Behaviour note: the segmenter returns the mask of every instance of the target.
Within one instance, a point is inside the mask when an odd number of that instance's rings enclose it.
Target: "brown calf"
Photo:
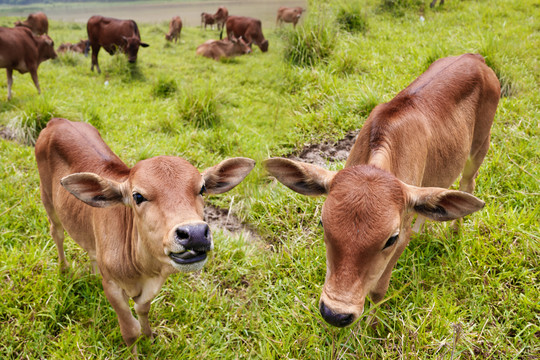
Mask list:
[[[295,27],[304,10],[302,7],[294,7],[290,8],[286,7],[280,7],[277,12],[276,25],[282,25],[283,23],[284,22],[289,23],[293,23],[293,27]]]
[[[212,30],[213,30],[213,26],[215,23],[214,15],[212,14],[207,13],[203,12],[202,14],[201,12],[201,28],[202,28],[204,24],[204,29],[206,30],[207,25],[210,25]]]
[[[133,63],[136,61],[138,52],[140,46],[148,48],[148,44],[141,42],[141,39],[138,27],[135,21],[131,20],[122,20],[98,16],[92,16],[87,23],[87,30],[88,36],[92,50],[92,61],[91,70],[93,70],[95,65],[99,74],[101,71],[98,62],[98,52],[102,46],[111,56],[119,50],[126,54],[129,62]]]
[[[45,13],[41,12],[36,12],[38,13],[29,14],[25,21],[16,21],[15,24],[16,27],[21,26],[29,28],[33,33],[37,35],[48,34],[48,19]]]
[[[218,30],[221,30],[224,26],[227,19],[229,15],[228,9],[224,7],[219,7],[217,11],[213,16],[214,20],[217,25]]]
[[[461,56],[444,58],[433,63],[429,69],[389,102],[376,107],[366,121],[348,157],[345,169],[335,172],[312,165],[281,158],[269,159],[265,165],[269,172],[285,185],[297,192],[307,195],[328,195],[322,210],[322,219],[327,256],[327,274],[319,305],[321,314],[328,323],[340,327],[349,325],[362,315],[366,294],[376,303],[382,300],[387,290],[392,269],[410,240],[412,217],[416,214],[438,221],[457,219],[481,209],[485,204],[472,195],[478,170],[488,150],[491,127],[500,96],[500,85],[498,79],[479,54],[466,54]],[[447,190],[461,173],[460,191]]]
[[[56,244],[61,267],[68,267],[63,248],[64,230],[88,253],[95,270],[99,269],[105,294],[117,314],[123,339],[130,347],[142,333],[152,338],[148,317],[151,303],[170,274],[177,272],[195,271],[202,268],[213,245],[208,225],[203,220],[203,193],[217,194],[228,191],[241,182],[254,166],[255,162],[244,157],[225,160],[201,173],[183,158],[169,156],[160,156],[140,161],[131,168],[125,165],[104,142],[96,129],[88,124],[55,118],[50,121],[36,142],[35,153],[39,172],[42,201],[49,218],[51,234]],[[138,320],[132,315],[129,304],[130,297],[134,302]],[[136,345],[132,350],[136,353]]]
[[[169,33],[165,35],[165,39],[168,41],[172,41],[174,39],[175,44],[176,43],[180,36],[180,35],[182,28],[182,21],[180,17],[178,16],[174,16],[171,20],[169,26]]]
[[[23,74],[29,71],[33,81],[40,95],[41,92],[39,84],[37,71],[40,63],[46,60],[56,58],[57,56],[54,50],[54,43],[48,35],[35,36],[27,27],[20,27],[10,28],[0,27],[0,68],[6,68],[7,76],[8,100],[11,100],[11,91],[13,80],[12,75],[14,69]]]
[[[231,40],[233,37],[240,38],[240,37],[244,38],[248,45],[256,44],[260,48],[262,52],[268,51],[269,42],[264,37],[260,20],[254,18],[238,16],[229,16],[226,22],[227,37]],[[222,38],[222,32],[219,37]]]
[[[69,43],[64,43],[60,45],[57,49],[57,53],[65,53],[68,51],[70,51],[83,54],[87,57],[90,45],[90,44],[88,40],[80,40],[78,43],[74,44],[67,42]]]
[[[235,56],[240,55],[251,53],[251,49],[245,42],[242,38],[238,39],[234,38],[231,40],[226,39],[222,40],[209,40],[197,47],[196,54],[217,60],[219,60],[222,58],[227,58]]]

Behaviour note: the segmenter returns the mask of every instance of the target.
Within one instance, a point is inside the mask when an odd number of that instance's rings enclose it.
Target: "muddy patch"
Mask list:
[[[305,144],[303,148],[287,156],[286,157],[291,159],[313,164],[324,167],[330,162],[345,161],[347,158],[359,132],[359,130],[355,130],[347,133],[343,139],[336,141],[328,141],[318,144]]]
[[[204,209],[204,219],[213,231],[218,230],[234,235],[239,235],[241,234],[249,239],[258,240],[261,238],[256,231],[251,227],[243,223],[239,218],[232,214],[226,209],[220,208],[210,205],[206,205]]]

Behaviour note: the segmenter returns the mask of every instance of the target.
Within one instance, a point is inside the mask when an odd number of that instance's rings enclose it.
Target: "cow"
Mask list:
[[[29,72],[38,91],[41,95],[37,71],[40,63],[49,59],[55,59],[57,55],[54,49],[54,41],[47,35],[35,36],[30,29],[23,27],[8,28],[4,27],[0,27],[0,68],[6,68],[7,75],[8,99],[10,101],[12,96],[11,91],[13,80],[13,70],[16,70],[22,74]]]
[[[490,132],[500,95],[500,84],[495,74],[486,64],[482,56],[476,53],[438,59],[421,75],[389,102],[375,107],[360,132],[343,169],[339,171],[331,171],[318,166],[281,158],[272,158],[265,161],[266,170],[279,181],[298,193],[315,196],[326,194],[322,215],[327,261],[326,277],[319,304],[320,313],[329,324],[339,327],[350,325],[362,314],[367,294],[375,304],[382,300],[388,288],[392,269],[410,240],[412,220],[415,214],[420,216],[416,221],[421,223],[427,218],[438,221],[454,220],[482,209],[484,202],[472,195],[478,170],[489,148]],[[459,190],[447,190],[462,173]]]
[[[204,28],[206,31],[207,25],[210,25],[212,30],[213,30],[213,25],[215,24],[215,20],[213,14],[209,14],[209,13],[204,12],[202,13],[201,14],[201,30],[204,24]]]
[[[256,44],[260,48],[262,52],[268,51],[269,42],[263,36],[261,21],[254,18],[238,16],[229,16],[226,22],[227,35],[230,41],[234,37],[238,38],[242,36],[251,48],[251,44]],[[223,28],[219,37],[222,38],[223,32]]]
[[[90,44],[88,40],[83,40],[81,39],[78,43],[74,44],[67,42],[69,43],[64,43],[59,46],[56,51],[58,53],[65,53],[68,51],[70,51],[83,54],[87,57],[90,45]]]
[[[45,13],[41,12],[37,12],[29,15],[25,21],[16,21],[15,24],[16,27],[27,27],[36,35],[48,34],[48,19]]]
[[[139,46],[146,47],[150,46],[146,43],[142,43],[138,27],[135,21],[131,20],[123,20],[99,16],[92,16],[87,23],[87,30],[88,36],[92,50],[92,57],[91,72],[96,65],[98,73],[102,73],[98,63],[98,52],[102,46],[111,56],[119,50],[126,54],[130,63],[136,62]]]
[[[176,43],[180,36],[180,35],[182,28],[182,21],[180,17],[178,16],[174,16],[171,20],[169,26],[169,32],[165,35],[165,39],[168,41],[172,41],[174,39],[175,44]]]
[[[217,11],[213,16],[214,20],[217,25],[217,27],[218,31],[222,29],[225,25],[225,23],[229,15],[228,9],[224,7],[219,7]]]
[[[433,8],[436,4],[437,0],[433,0],[430,4],[430,8]],[[442,5],[440,6],[444,5],[444,0],[440,0],[439,5]]]
[[[233,38],[230,40],[226,39],[222,40],[209,40],[202,44],[197,47],[196,54],[199,55],[214,59],[216,61],[222,58],[227,58],[235,56],[240,55],[251,53],[251,49],[241,37],[237,39]]]
[[[282,26],[283,22],[289,23],[293,23],[293,27],[296,27],[296,25],[300,18],[304,10],[302,7],[291,7],[293,8],[285,7],[280,7],[277,13],[276,26],[281,24]]]
[[[39,135],[35,148],[35,153],[40,179],[41,198],[50,223],[50,232],[56,244],[61,268],[65,270],[68,266],[63,247],[64,229],[89,255],[93,270],[101,274],[104,293],[117,315],[123,339],[136,355],[137,349],[134,343],[141,334],[152,337],[148,316],[151,304],[169,275],[178,272],[199,271],[207,260],[207,253],[213,249],[212,235],[207,224],[203,221],[204,193],[217,194],[226,192],[238,185],[254,167],[255,161],[247,158],[231,158],[200,172],[186,160],[173,156],[159,156],[140,161],[131,168],[126,165],[111,150],[94,127],[86,123],[53,118]],[[138,321],[131,313],[129,298],[133,299]]]

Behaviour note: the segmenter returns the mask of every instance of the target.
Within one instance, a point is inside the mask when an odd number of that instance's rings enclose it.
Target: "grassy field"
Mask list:
[[[215,233],[215,249],[202,273],[172,275],[152,305],[150,319],[157,338],[139,340],[139,352],[149,359],[235,359],[239,358],[286,359],[540,359],[540,149],[539,130],[540,108],[540,7],[537,0],[450,1],[436,9],[387,11],[379,5],[399,2],[368,0],[358,3],[310,4],[308,17],[296,33],[288,29],[264,29],[271,46],[267,54],[256,48],[251,55],[220,62],[195,56],[196,46],[219,34],[190,27],[183,30],[180,44],[167,44],[164,39],[168,24],[139,24],[143,40],[152,46],[140,50],[136,68],[129,68],[125,58],[100,52],[101,75],[90,72],[90,58],[70,53],[42,64],[38,72],[43,93],[39,97],[29,75],[14,74],[13,101],[7,102],[6,76],[0,74],[0,126],[17,131],[19,141],[0,141],[0,359],[123,358],[129,355],[122,341],[115,313],[107,302],[98,277],[89,274],[90,260],[71,239],[66,240],[66,253],[72,268],[66,275],[59,272],[57,256],[39,194],[39,183],[32,144],[35,130],[53,116],[88,122],[99,128],[104,139],[129,166],[144,158],[164,154],[182,156],[201,169],[227,157],[244,156],[256,159],[259,164],[239,187],[224,195],[207,197],[206,202],[230,210],[257,231],[261,238]],[[492,130],[492,145],[479,174],[475,195],[486,201],[485,209],[466,218],[460,234],[452,234],[448,223],[429,223],[423,233],[414,237],[395,268],[385,302],[376,310],[380,325],[375,329],[367,325],[364,317],[348,329],[331,328],[319,315],[318,302],[325,274],[325,249],[318,223],[323,199],[302,197],[266,177],[260,165],[266,157],[286,155],[308,143],[339,139],[348,131],[360,128],[374,105],[391,99],[438,58],[467,52],[481,52],[500,78],[504,90]],[[51,22],[50,33],[56,44],[86,38],[84,25]],[[339,26],[336,18],[355,9],[360,9],[359,26]],[[12,26],[13,18],[0,18],[0,26]],[[331,169],[341,168],[343,163],[328,163]]]

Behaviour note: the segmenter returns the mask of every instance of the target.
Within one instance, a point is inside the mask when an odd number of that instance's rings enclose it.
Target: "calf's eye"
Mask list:
[[[147,199],[143,197],[140,193],[134,192],[133,194],[133,198],[136,204],[138,205],[145,201],[147,201]]]
[[[199,195],[203,195],[204,192],[206,192],[206,188],[204,184],[203,185],[199,193]]]
[[[383,250],[393,245],[397,242],[399,235],[400,234],[396,234],[396,235],[390,237],[386,243],[383,249]]]

